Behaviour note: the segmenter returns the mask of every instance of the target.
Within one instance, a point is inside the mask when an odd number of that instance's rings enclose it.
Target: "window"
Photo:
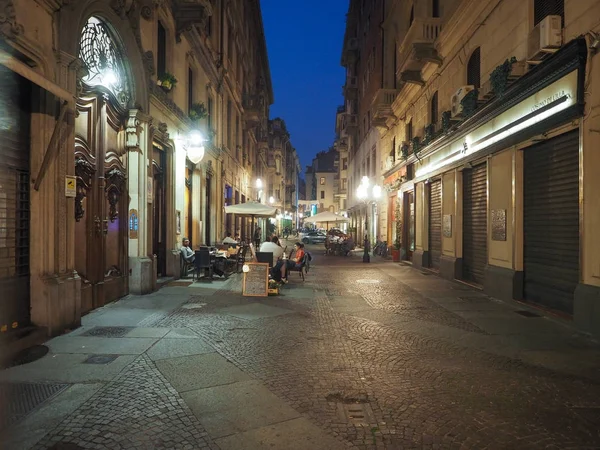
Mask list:
[[[395,162],[396,150],[396,144],[395,137],[393,137],[392,141],[391,148],[389,156],[390,156],[393,164]]]
[[[412,141],[413,137],[413,130],[412,123],[412,119],[407,123],[405,132],[406,138],[406,139],[408,142]]]
[[[325,198],[325,191],[321,190],[323,191],[320,191],[320,198],[323,199]]]
[[[236,156],[236,157],[239,161],[240,158],[240,148],[239,141],[240,123],[239,116],[236,112],[236,119],[235,136]]]
[[[231,140],[232,128],[231,124],[232,116],[232,104],[230,100],[228,100],[227,105],[227,115],[226,119],[227,121],[227,145],[230,150],[231,150],[231,144],[232,144]]]
[[[212,128],[212,124],[213,106],[213,101],[211,97],[208,97],[207,108],[208,115],[207,117],[207,121],[209,128]]]
[[[539,24],[546,16],[551,15],[557,15],[561,17],[562,21],[562,25],[564,28],[564,0],[534,0],[534,25]]]
[[[433,95],[431,99],[430,108],[430,123],[435,124],[439,123],[438,122],[438,92],[436,91]]]
[[[377,159],[377,154],[376,149],[373,149],[372,154],[372,176],[374,176],[376,175],[377,167],[377,163],[376,165]]]
[[[432,0],[432,17],[437,18],[441,17],[440,16],[440,1],[438,0]]]
[[[347,180],[346,178],[342,178],[342,190],[346,190],[347,188]]]
[[[320,185],[325,185],[325,177],[320,177]]]
[[[409,23],[409,27],[411,26],[414,20],[414,6],[411,7]]]
[[[343,158],[342,161],[342,170],[347,170],[348,166],[348,158]]]
[[[165,74],[166,70],[166,48],[167,42],[166,35],[166,31],[161,22],[158,20],[157,55],[157,74],[159,77]]]
[[[193,87],[193,80],[194,82],[193,72],[191,68],[188,68],[188,115],[191,111],[191,109],[194,102]]]
[[[481,69],[480,66],[480,47],[474,50],[469,59],[467,66],[467,85],[473,85],[477,90],[480,86]]]

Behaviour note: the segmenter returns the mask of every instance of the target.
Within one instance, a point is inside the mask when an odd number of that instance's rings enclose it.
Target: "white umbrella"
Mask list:
[[[254,217],[271,217],[275,216],[276,212],[276,208],[257,202],[252,201],[250,202],[242,203],[233,205],[229,205],[224,207],[226,213],[230,214],[234,214],[242,216],[252,217],[252,237],[254,234]]]
[[[305,222],[314,223],[321,223],[325,222],[326,223],[330,222],[339,223],[344,223],[349,222],[349,219],[340,215],[327,211],[305,218]]]

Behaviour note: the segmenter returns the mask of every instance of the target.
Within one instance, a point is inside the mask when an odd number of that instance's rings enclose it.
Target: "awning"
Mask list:
[[[0,50],[0,63],[9,69],[25,78],[61,99],[67,101],[70,107],[74,107],[75,101],[74,96],[66,90],[46,78],[10,54],[3,50]]]

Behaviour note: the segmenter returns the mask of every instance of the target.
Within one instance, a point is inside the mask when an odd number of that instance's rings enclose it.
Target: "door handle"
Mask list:
[[[108,233],[108,219],[104,219],[103,222],[103,232],[106,236]]]

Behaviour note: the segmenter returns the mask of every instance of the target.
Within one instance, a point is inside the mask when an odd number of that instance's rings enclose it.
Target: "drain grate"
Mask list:
[[[355,426],[367,426],[376,423],[373,412],[370,405],[367,403],[355,403],[351,404],[343,403],[338,403],[337,407],[338,409],[338,416],[343,420]]]
[[[124,337],[128,333],[136,327],[95,327],[80,335],[82,336],[95,337]]]
[[[0,415],[0,429],[3,429],[20,421],[42,404],[54,396],[68,388],[70,384],[30,383],[0,383],[0,403],[3,407],[5,413]]]
[[[85,364],[94,364],[98,365],[107,364],[112,362],[117,359],[119,355],[92,355],[86,359],[86,360],[82,362]]]
[[[537,314],[530,311],[524,310],[518,310],[520,311],[515,311],[516,313],[528,318],[537,318],[541,317],[541,316]]]

